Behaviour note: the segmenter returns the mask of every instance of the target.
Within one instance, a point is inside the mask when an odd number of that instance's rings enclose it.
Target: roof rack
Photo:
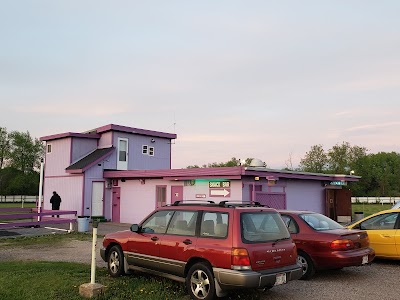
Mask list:
[[[238,201],[234,201],[224,200],[220,202],[219,201],[219,206],[224,207],[265,207],[260,202],[244,201],[240,202]],[[269,207],[268,205],[267,207]]]
[[[171,206],[189,205],[207,204],[215,204],[215,202],[210,200],[184,200],[186,201],[180,200],[178,200],[171,204]]]

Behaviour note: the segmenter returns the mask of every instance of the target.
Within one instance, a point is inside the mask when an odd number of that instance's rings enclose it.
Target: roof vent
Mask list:
[[[252,159],[252,160],[250,164],[250,167],[260,167],[264,168],[266,166],[265,162],[264,162],[257,158],[256,158]]]

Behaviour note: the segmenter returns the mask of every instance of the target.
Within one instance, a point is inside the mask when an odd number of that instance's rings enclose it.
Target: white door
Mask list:
[[[127,170],[128,168],[128,139],[124,138],[118,138],[118,149],[117,166],[117,170]]]
[[[104,182],[93,182],[92,185],[92,216],[103,216],[103,209],[104,189]]]

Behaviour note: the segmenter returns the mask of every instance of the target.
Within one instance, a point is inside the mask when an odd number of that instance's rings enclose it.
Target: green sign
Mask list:
[[[345,181],[332,181],[331,180],[330,185],[341,186],[346,186],[347,184],[347,182]]]

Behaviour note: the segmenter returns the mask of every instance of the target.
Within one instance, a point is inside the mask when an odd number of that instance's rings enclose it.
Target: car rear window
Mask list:
[[[344,228],[343,226],[331,219],[324,215],[316,213],[309,213],[305,214],[302,214],[298,216],[303,219],[306,223],[314,229],[318,231],[340,229]]]
[[[286,226],[281,217],[278,213],[272,212],[247,212],[241,214],[241,225],[242,241],[245,243],[258,243],[274,241],[282,239],[289,239],[290,235]]]

